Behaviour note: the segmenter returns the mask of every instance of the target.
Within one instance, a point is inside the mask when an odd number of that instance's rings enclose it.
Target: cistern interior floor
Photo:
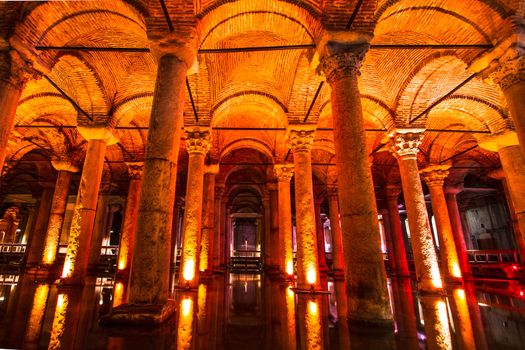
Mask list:
[[[525,0],[103,0],[97,1],[0,1],[0,349],[32,349],[525,349]]]

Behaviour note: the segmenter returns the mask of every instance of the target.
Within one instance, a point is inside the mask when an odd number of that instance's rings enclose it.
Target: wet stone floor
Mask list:
[[[357,332],[345,323],[346,305],[344,282],[327,280],[325,285],[330,293],[313,296],[309,294],[296,295],[286,283],[272,280],[261,275],[226,274],[217,275],[194,291],[175,291],[173,296],[177,304],[177,312],[161,327],[150,329],[126,328],[118,327],[108,328],[100,327],[97,320],[123,301],[126,292],[123,284],[102,277],[89,279],[84,287],[60,287],[35,281],[27,276],[0,275],[0,348],[15,349],[230,349],[418,349],[525,349],[525,302],[522,294],[525,287],[517,282],[477,282],[447,290],[446,297],[419,297],[410,279],[389,279],[389,289],[395,321],[394,333],[371,329]]]

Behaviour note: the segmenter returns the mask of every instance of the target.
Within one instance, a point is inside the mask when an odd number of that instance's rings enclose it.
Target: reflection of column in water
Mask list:
[[[347,305],[346,286],[345,281],[341,280],[337,280],[333,283],[335,284],[335,288],[337,304],[337,312],[338,316],[337,327],[338,333],[339,349],[350,349],[350,344],[349,331],[347,319]]]
[[[396,341],[399,349],[418,350],[419,348],[417,332],[417,321],[415,313],[415,309],[412,285],[410,278],[396,278],[392,280],[394,313],[397,330],[397,334]]]
[[[479,307],[476,294],[475,285],[471,282],[465,282],[464,285],[469,314],[471,320],[471,324],[477,350],[484,350],[488,349],[487,340],[482,321]]]
[[[199,284],[197,298],[197,322],[196,349],[209,349],[210,327],[211,319],[212,315],[208,313],[208,304],[207,300],[208,296],[208,286],[204,284]]]
[[[122,282],[116,282],[114,287],[113,294],[113,298],[112,307],[114,308],[120,305],[124,302],[125,292],[126,287],[125,286]]]
[[[179,314],[177,330],[177,349],[192,349],[193,324],[193,320],[194,300],[195,296],[192,294],[183,294],[180,296],[179,309]]]
[[[454,323],[459,347],[460,350],[476,349],[472,328],[472,326],[466,298],[465,290],[460,288],[456,288],[449,290],[449,302]]]
[[[42,284],[37,287],[35,292],[30,314],[25,333],[23,344],[23,349],[37,349],[42,327],[47,301],[49,294],[50,288],[48,284]]]
[[[424,296],[420,296],[420,300],[422,307],[424,323],[424,327],[427,341],[427,350],[435,350],[452,349],[452,345],[449,325],[447,311],[447,306],[445,301],[442,297],[426,295]]]
[[[87,295],[83,295],[84,290],[94,291],[94,287],[85,285],[85,287],[68,287],[59,289],[51,333],[51,337],[48,349],[67,349],[82,348],[84,336],[84,334],[78,334],[78,330],[80,329],[84,332],[89,329],[89,325],[85,323],[87,315],[85,311],[81,313],[80,305],[82,301],[88,305],[88,310],[93,310],[92,304],[85,300],[90,299]],[[79,327],[79,322],[83,325]]]
[[[296,326],[295,303],[295,293],[291,290],[292,286],[282,286],[280,291],[281,301],[283,307],[279,308],[282,312],[282,321],[281,321],[283,337],[282,338],[283,345],[283,349],[288,350],[297,350],[296,339]]]
[[[312,297],[308,295],[297,295],[298,303],[298,316],[299,326],[301,345],[301,349],[315,350],[324,349],[322,321],[320,314],[321,312],[320,307],[321,303],[318,296]]]

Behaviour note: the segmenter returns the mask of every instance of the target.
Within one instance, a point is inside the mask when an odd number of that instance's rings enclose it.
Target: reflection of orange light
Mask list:
[[[455,292],[457,295],[461,300],[465,300],[465,291],[462,289],[456,289]]]
[[[50,340],[49,345],[49,349],[58,349],[62,348],[61,339],[64,332],[64,328],[66,321],[66,312],[68,305],[68,299],[67,295],[63,294],[58,294],[57,304],[53,321]]]
[[[322,339],[322,322],[318,310],[317,300],[309,300],[308,303],[307,311],[305,316],[306,326],[307,349],[321,349]]]
[[[286,266],[286,270],[287,274],[291,276],[292,275],[293,275],[294,270],[293,265],[293,261],[288,261]]]
[[[126,265],[126,262],[124,258],[123,258],[119,261],[118,268],[120,270],[121,270],[125,269]]]
[[[26,331],[24,342],[37,342],[40,335],[46,305],[49,292],[49,285],[43,284],[38,286],[34,296],[33,303]]]
[[[70,277],[73,271],[72,270],[72,263],[70,259],[67,259],[67,255],[66,258],[64,265],[63,270],[61,277],[64,278]]]
[[[189,349],[191,345],[192,339],[193,315],[193,301],[191,297],[186,297],[181,300],[179,317],[177,331],[177,349]]]
[[[195,276],[195,264],[194,260],[190,259],[189,259],[185,262],[183,272],[183,278],[187,281],[192,281]]]
[[[182,315],[185,317],[187,317],[190,313],[192,309],[192,300],[189,298],[184,298],[181,303],[181,307]]]
[[[115,307],[121,304],[122,304],[123,300],[124,291],[124,287],[123,283],[119,282],[115,284],[114,290],[113,307]]]
[[[454,277],[459,278],[461,278],[461,271],[458,264],[456,263],[455,262],[452,266],[452,269],[451,273]]]
[[[308,303],[308,309],[309,313],[313,315],[317,315],[318,310],[317,303],[314,301],[310,300]]]
[[[435,263],[432,267],[430,272],[432,283],[436,288],[442,288],[442,282],[440,274],[438,265],[436,264]]]
[[[314,269],[309,269],[307,272],[307,276],[306,276],[308,284],[315,284],[316,280],[316,271]]]

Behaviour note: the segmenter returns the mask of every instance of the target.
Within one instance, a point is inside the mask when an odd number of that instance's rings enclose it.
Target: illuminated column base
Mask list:
[[[453,282],[460,283],[462,279],[462,273],[461,271],[449,214],[443,188],[444,181],[449,172],[450,165],[434,165],[426,168],[421,171],[422,176],[429,189],[430,193],[432,208],[436,220],[437,232],[441,249],[440,249],[443,273],[448,282]]]
[[[442,293],[442,282],[432,236],[417,163],[417,155],[422,137],[421,130],[398,130],[394,136],[393,142],[392,153],[397,157],[401,178],[410,231],[419,290],[426,293]]]

